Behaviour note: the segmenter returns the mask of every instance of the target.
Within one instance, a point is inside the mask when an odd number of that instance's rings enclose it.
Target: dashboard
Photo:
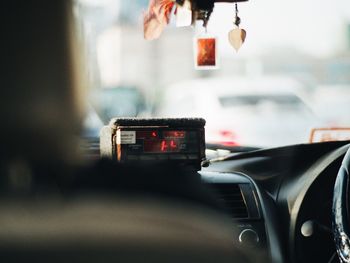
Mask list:
[[[204,159],[204,129],[205,121],[201,119],[179,119],[175,120],[153,119],[151,124],[148,120],[141,124],[139,120],[127,119],[114,119],[102,133],[100,143],[101,155],[125,163],[165,161],[166,164],[182,165],[198,174],[202,183],[207,187],[224,212],[232,219],[232,245],[243,248],[246,252],[253,251],[254,261],[275,262],[339,262],[333,239],[331,217],[334,183],[342,160],[349,146],[348,141],[296,145],[231,154],[227,156],[208,161]],[[163,177],[154,180],[165,180]]]
[[[235,221],[235,226],[240,234],[245,228],[256,233],[260,240],[250,247],[265,249],[267,261],[276,262],[339,262],[337,257],[331,230],[331,214],[334,183],[342,160],[348,147],[348,142],[332,142],[306,145],[297,145],[238,154],[234,154],[228,157],[213,160],[208,168],[204,169],[204,182],[210,173],[214,177],[213,182],[226,182],[224,184],[240,186],[244,181],[248,184],[253,194],[249,195],[242,193],[247,209],[251,209],[252,203],[256,203],[259,215],[258,217],[245,217],[243,221],[238,217]]]

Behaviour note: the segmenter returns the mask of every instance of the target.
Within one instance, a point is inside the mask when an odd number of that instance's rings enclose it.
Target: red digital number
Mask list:
[[[150,139],[144,141],[144,151],[147,152],[151,153],[162,152],[177,152],[179,149],[179,145],[177,140],[165,140],[167,139],[161,140],[156,140]]]
[[[173,140],[167,141],[169,140],[162,140],[160,145],[160,149],[162,152],[173,151],[177,150],[178,148],[177,143]]]
[[[175,149],[177,149],[177,145],[175,141],[173,140],[171,140],[170,143],[170,148]]]
[[[164,138],[184,138],[186,133],[185,131],[164,131],[163,134]]]
[[[159,149],[163,152],[165,152],[168,147],[167,142],[166,140],[162,140],[161,143],[161,149]]]
[[[157,131],[137,131],[137,139],[153,139],[158,138],[158,134]]]

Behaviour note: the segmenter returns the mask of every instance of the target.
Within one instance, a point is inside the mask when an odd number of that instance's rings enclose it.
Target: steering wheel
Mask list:
[[[349,175],[350,168],[350,148],[349,148],[344,158],[336,179],[333,196],[332,221],[332,228],[334,236],[334,239],[338,255],[342,263],[350,263],[350,209],[350,173]]]

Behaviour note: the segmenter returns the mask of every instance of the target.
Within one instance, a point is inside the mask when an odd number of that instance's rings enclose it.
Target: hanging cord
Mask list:
[[[235,19],[234,23],[238,28],[241,22],[240,16],[239,18],[238,15],[238,6],[236,1],[235,6]]]
[[[205,30],[205,33],[207,33],[207,27],[210,15],[209,11],[205,10],[207,11],[204,11],[203,28],[204,26]]]

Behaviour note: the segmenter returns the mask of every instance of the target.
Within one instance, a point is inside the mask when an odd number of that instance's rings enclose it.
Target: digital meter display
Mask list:
[[[144,152],[147,153],[153,153],[172,152],[179,152],[180,148],[179,145],[179,141],[175,140],[147,140],[145,141],[144,142]]]
[[[156,130],[152,131],[136,131],[136,143],[139,147],[145,153],[168,153],[185,152],[189,150],[197,141],[197,136],[196,132],[192,131],[174,130],[164,130],[162,131]],[[134,149],[136,147],[131,147]]]
[[[200,144],[201,132],[197,129],[166,129],[162,128],[156,129],[149,129],[145,128],[124,128],[117,132],[117,147],[119,144],[119,156],[121,160],[135,159],[138,160],[143,159],[152,160],[150,159],[159,160],[165,160],[163,158],[184,160],[190,158],[195,159],[195,158],[199,159],[201,150],[199,146]]]
[[[161,132],[157,131],[138,131],[136,134],[136,138],[140,140],[143,139],[143,151],[146,153],[166,153],[179,152],[182,150],[186,149],[186,131],[182,131],[176,130],[178,131],[165,131]]]
[[[167,162],[180,165],[200,169],[201,162],[205,157],[205,147],[204,130],[205,120],[197,118],[171,119],[125,119],[114,119],[101,131],[101,145],[106,147],[102,147],[102,154],[108,154],[120,162]],[[112,143],[112,149],[107,147]]]

